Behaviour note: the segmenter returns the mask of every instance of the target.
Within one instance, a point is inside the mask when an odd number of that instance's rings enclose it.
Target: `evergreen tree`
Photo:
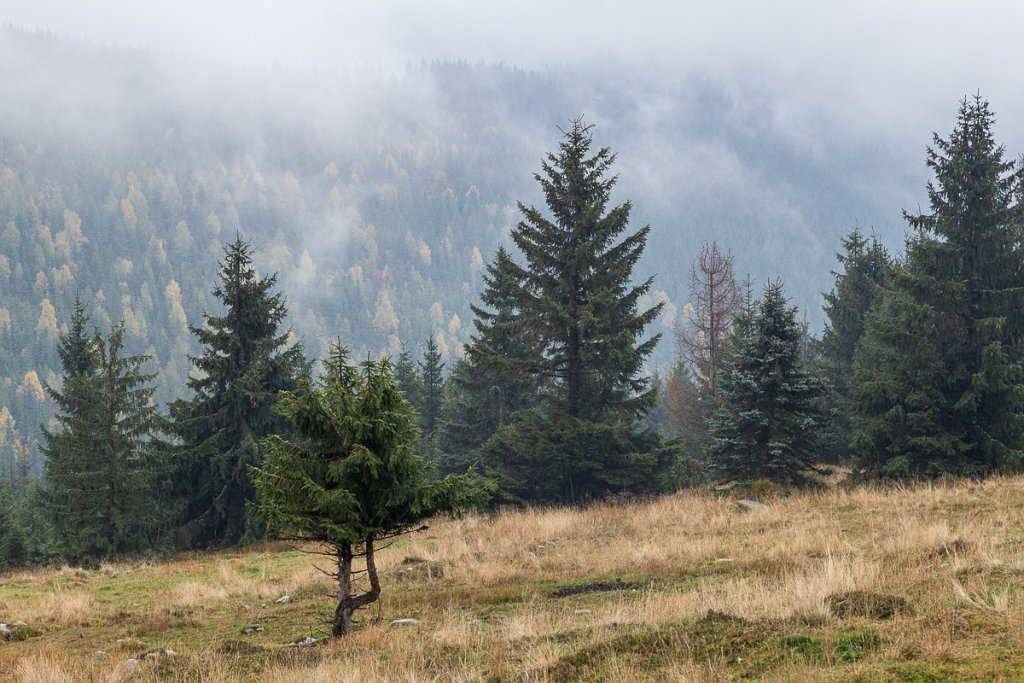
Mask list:
[[[529,372],[532,351],[515,325],[517,311],[513,295],[516,289],[515,265],[507,251],[500,246],[493,261],[487,265],[480,305],[472,305],[476,332],[465,348],[465,357],[455,365],[445,384],[439,439],[440,448],[445,454],[448,468],[453,471],[464,470],[473,459],[476,450],[501,427],[506,424],[532,400],[537,398],[537,383]]]
[[[181,507],[177,541],[192,547],[226,546],[260,535],[260,530],[252,525],[247,506],[255,501],[255,492],[249,479],[248,467],[259,465],[264,455],[260,440],[273,433],[284,433],[286,424],[276,407],[278,391],[294,388],[297,380],[309,371],[300,343],[289,345],[288,332],[282,328],[287,312],[282,296],[273,292],[277,275],[260,278],[252,265],[251,246],[239,237],[225,248],[220,267],[220,283],[213,292],[224,306],[224,315],[204,314],[204,326],[190,328],[202,347],[201,355],[191,358],[195,371],[187,383],[194,396],[189,400],[176,400],[170,408],[180,445],[175,452],[176,470],[174,481]]]
[[[629,225],[630,202],[609,208],[610,195],[617,178],[607,174],[616,157],[605,147],[591,154],[591,127],[578,118],[565,133],[557,154],[549,154],[535,177],[543,191],[550,218],[537,208],[518,205],[524,217],[511,234],[526,264],[507,263],[509,295],[516,313],[511,326],[532,350],[518,370],[529,374],[543,390],[535,409],[523,413],[496,433],[482,451],[511,497],[571,501],[650,484],[653,453],[660,444],[656,435],[643,431],[639,421],[656,399],[648,378],[640,376],[644,359],[652,352],[660,337],[637,343],[647,324],[657,318],[661,305],[638,312],[638,300],[651,289],[651,278],[638,285],[630,285],[632,270],[646,243],[649,226],[623,237]]]
[[[92,563],[111,556],[136,551],[149,546],[156,522],[153,503],[154,459],[152,436],[164,428],[151,401],[155,388],[149,384],[156,376],[141,371],[149,356],[123,356],[124,325],[117,326],[105,339],[96,331],[90,338],[85,335],[86,318],[82,304],[78,300],[68,332],[60,337],[58,351],[65,374],[62,388],[47,387],[49,393],[59,407],[57,432],[43,428],[47,494],[46,499],[56,536],[58,554],[66,561]]]
[[[947,140],[934,135],[934,146],[928,149],[927,163],[936,175],[928,187],[931,213],[905,216],[916,233],[907,240],[906,263],[892,274],[892,288],[870,320],[855,359],[853,395],[856,401],[853,442],[863,468],[871,473],[892,476],[932,476],[945,473],[976,474],[1019,469],[1024,459],[1024,369],[1020,344],[1024,335],[1024,263],[1021,177],[992,136],[993,117],[987,103],[978,96],[962,101],[955,129]]]
[[[327,544],[337,563],[338,601],[333,617],[332,634],[337,637],[350,631],[354,611],[379,599],[381,587],[374,554],[378,544],[413,529],[424,519],[440,513],[453,512],[486,502],[487,490],[475,475],[452,475],[440,481],[427,481],[428,463],[415,454],[417,431],[414,414],[395,383],[388,360],[363,362],[360,369],[349,365],[345,348],[334,345],[319,383],[295,393],[282,393],[281,410],[293,425],[300,442],[291,442],[277,435],[266,439],[267,458],[261,467],[253,469],[254,482],[262,497],[259,509],[273,528],[290,538]],[[362,593],[355,593],[353,559],[364,557],[369,589]]]
[[[848,451],[851,436],[850,415],[854,410],[850,389],[855,351],[863,335],[868,312],[876,305],[888,284],[889,274],[893,266],[888,254],[876,236],[865,237],[856,226],[842,241],[844,253],[836,255],[843,272],[833,272],[835,282],[832,291],[824,295],[826,322],[821,342],[822,362],[831,387],[832,401],[835,406],[832,423],[833,438],[829,439],[824,456],[829,459],[844,459]]]
[[[6,484],[0,484],[0,570],[21,566],[27,563],[29,559],[28,546],[25,530],[21,524],[14,505],[14,494]]]
[[[408,402],[418,411],[421,404],[423,392],[423,384],[416,364],[412,359],[411,354],[403,341],[398,359],[394,367],[394,374],[396,382]]]
[[[444,379],[442,374],[445,364],[441,360],[441,356],[436,342],[433,337],[428,337],[426,344],[423,361],[419,363],[422,392],[422,400],[419,418],[423,440],[433,442],[440,418],[443,398]]]
[[[814,468],[815,447],[821,420],[819,401],[823,388],[821,382],[807,372],[802,356],[802,330],[796,319],[797,308],[788,306],[780,283],[769,283],[759,304],[743,312],[734,325],[725,365],[720,375],[720,405],[710,425],[712,464],[722,479],[733,479],[745,485],[762,478],[786,485],[805,484]]]

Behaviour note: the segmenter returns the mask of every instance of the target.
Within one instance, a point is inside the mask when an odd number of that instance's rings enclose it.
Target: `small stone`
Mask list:
[[[746,499],[741,499],[736,502],[737,506],[743,510],[752,510],[767,509],[768,505],[757,501]]]
[[[133,658],[128,658],[124,663],[125,667],[131,669],[138,667],[141,663],[140,660]]]
[[[405,618],[401,619],[397,619],[393,620],[389,623],[389,627],[393,628],[400,627],[408,626],[412,626],[420,624],[420,620],[409,618]]]
[[[97,659],[101,659],[102,660],[107,658],[107,654],[103,651],[96,651],[94,655]]]
[[[285,595],[274,601],[278,604],[285,604],[289,603],[293,600],[292,599],[290,595]]]
[[[307,636],[307,637],[297,640],[291,643],[290,646],[293,647],[312,646],[317,644],[318,640],[311,636]]]
[[[153,660],[158,658],[160,653],[156,652],[150,652],[146,654],[145,655],[144,659],[149,660]]]
[[[177,652],[171,649],[164,649],[160,651],[160,654],[164,656],[176,656]]]
[[[592,611],[589,609],[578,609],[573,612],[577,615],[585,615],[592,614]]]

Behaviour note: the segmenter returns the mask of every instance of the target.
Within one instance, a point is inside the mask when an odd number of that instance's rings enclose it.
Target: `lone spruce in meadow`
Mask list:
[[[281,395],[279,409],[293,426],[297,442],[274,435],[262,441],[267,451],[263,466],[249,469],[261,501],[255,508],[266,519],[270,529],[285,538],[326,544],[337,565],[333,574],[338,582],[337,606],[332,620],[332,634],[340,637],[351,630],[354,611],[379,599],[381,586],[374,553],[378,543],[410,531],[433,515],[456,512],[485,504],[489,489],[475,474],[451,475],[440,481],[430,480],[428,463],[416,453],[418,434],[414,413],[397,386],[389,360],[365,361],[357,367],[349,364],[345,347],[333,345],[319,382]],[[355,593],[353,561],[364,556],[369,589],[361,593]]]

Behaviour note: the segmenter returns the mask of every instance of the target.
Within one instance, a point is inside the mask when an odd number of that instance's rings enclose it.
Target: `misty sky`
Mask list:
[[[42,30],[120,46],[148,47],[232,66],[260,63],[325,69],[357,63],[388,68],[432,58],[464,59],[535,67],[611,57],[640,66],[756,80],[776,87],[799,109],[818,110],[859,125],[884,126],[886,117],[895,117],[894,126],[945,130],[955,110],[955,99],[980,90],[1003,118],[1024,113],[1024,104],[1019,102],[1018,67],[1023,55],[1024,3],[965,3],[940,0],[839,2],[829,0],[756,2],[599,2],[576,0],[519,0],[514,3],[420,0],[382,2],[231,0],[180,0],[157,2],[130,0],[6,0],[2,21],[26,30]]]

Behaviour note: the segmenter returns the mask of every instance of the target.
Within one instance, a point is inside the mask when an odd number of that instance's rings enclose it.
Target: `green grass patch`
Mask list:
[[[882,644],[882,638],[870,630],[862,632],[849,632],[840,634],[835,638],[832,650],[836,660],[844,662],[855,662],[860,660],[870,653],[877,650]]]

